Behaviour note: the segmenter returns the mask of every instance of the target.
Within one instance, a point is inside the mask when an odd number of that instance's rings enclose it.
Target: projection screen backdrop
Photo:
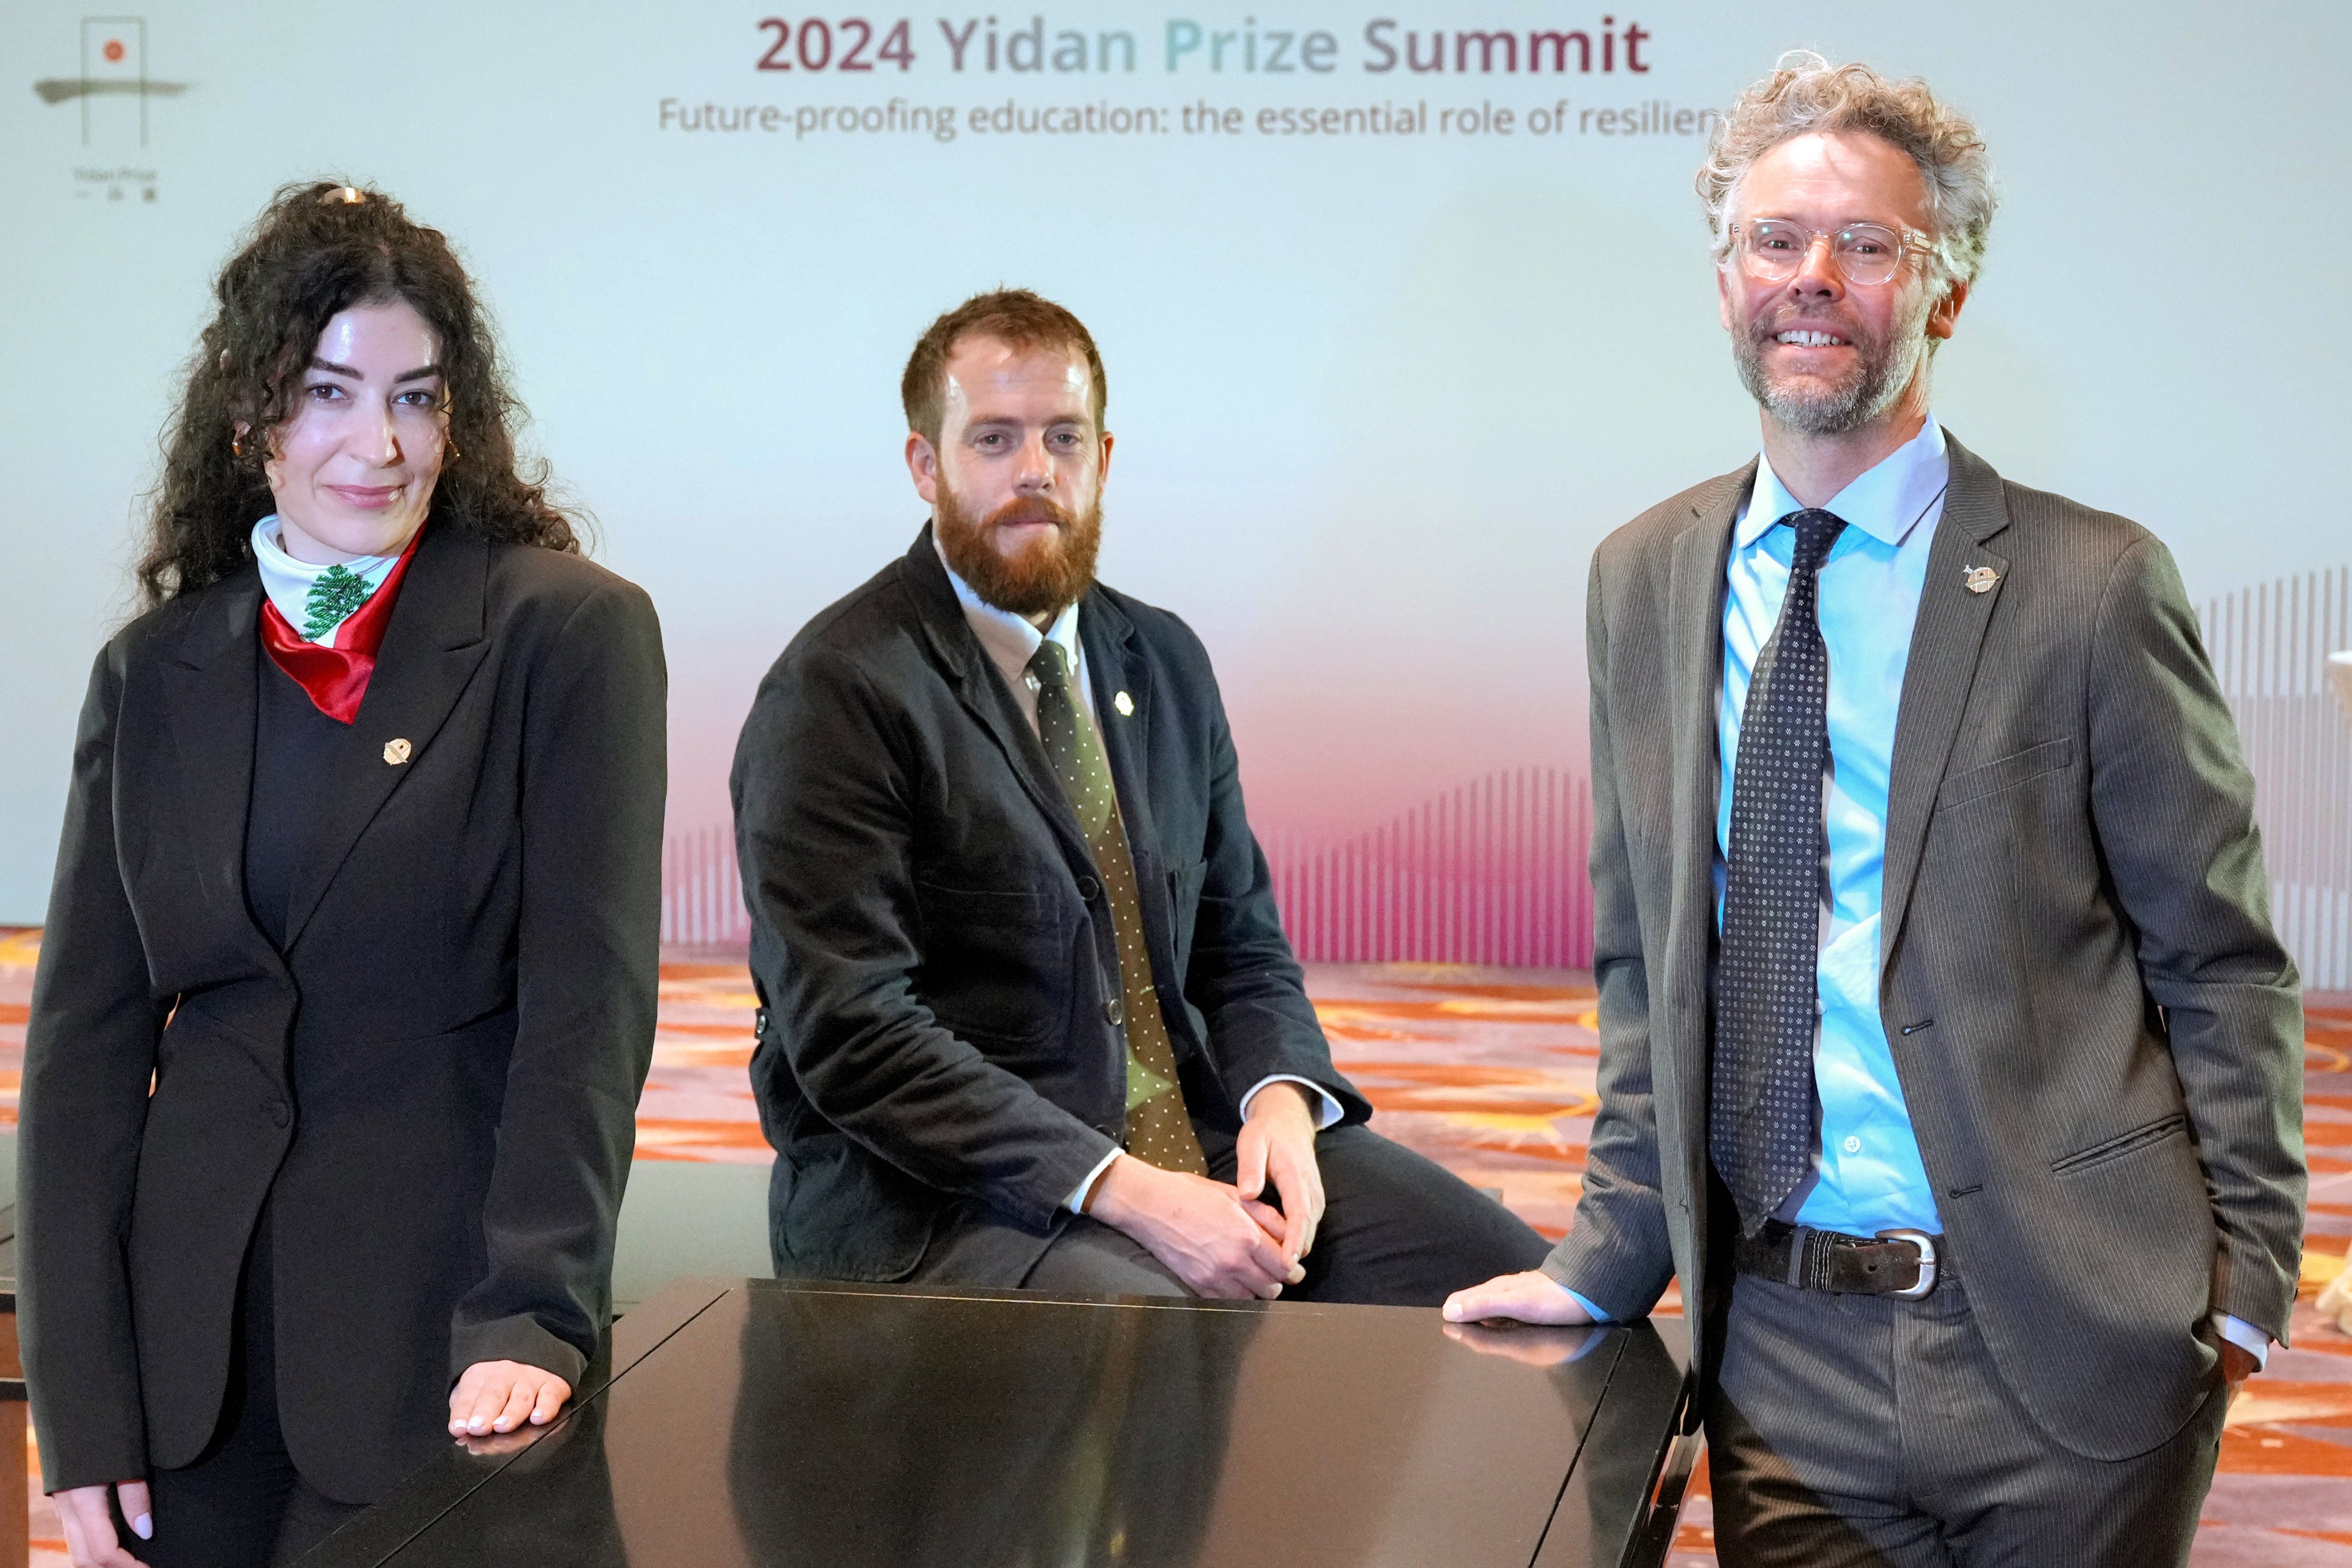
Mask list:
[[[169,399],[235,236],[280,182],[332,174],[383,185],[457,241],[502,325],[541,450],[597,525],[600,560],[647,586],[663,614],[673,677],[670,937],[727,942],[741,934],[725,855],[725,767],[756,679],[797,626],[907,546],[922,517],[899,463],[897,377],[914,336],[939,310],[1000,282],[1033,286],[1078,310],[1105,350],[1118,458],[1109,496],[1105,577],[1192,620],[1214,654],[1293,931],[1307,956],[1574,963],[1588,952],[1581,604],[1592,545],[1650,501],[1745,460],[1756,426],[1727,364],[1692,177],[1712,113],[1791,46],[1922,75],[1979,119],[2006,190],[1987,271],[1937,368],[1937,415],[2007,474],[2143,520],[2169,542],[2200,603],[2256,762],[2281,919],[2314,984],[2352,987],[2352,734],[2325,695],[2325,655],[2352,644],[2352,558],[2336,472],[2347,421],[2344,203],[2352,161],[2334,64],[2352,56],[2352,9],[2340,5],[1815,6],[1303,4],[1214,13],[1124,4],[972,12],[771,13],[761,5],[210,5],[149,0],[135,16],[23,0],[0,12],[0,259],[9,289],[1,321],[0,920],[40,920],[89,657],[128,611],[127,566]]]

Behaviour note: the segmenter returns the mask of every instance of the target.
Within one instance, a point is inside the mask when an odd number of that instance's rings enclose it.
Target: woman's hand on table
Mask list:
[[[566,1380],[546,1370],[510,1360],[477,1363],[467,1369],[449,1395],[449,1430],[453,1436],[463,1437],[516,1431],[526,1424],[542,1426],[552,1420],[573,1392]]]

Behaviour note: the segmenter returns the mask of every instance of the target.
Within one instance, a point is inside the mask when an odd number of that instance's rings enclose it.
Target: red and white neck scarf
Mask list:
[[[256,525],[252,542],[266,593],[259,621],[263,645],[279,668],[301,685],[320,711],[347,725],[353,721],[366,692],[401,582],[424,531],[420,530],[398,555],[362,558],[331,567],[295,561],[279,545],[275,515]]]

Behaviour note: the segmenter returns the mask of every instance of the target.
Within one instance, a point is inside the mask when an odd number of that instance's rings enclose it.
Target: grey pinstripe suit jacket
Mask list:
[[[2208,1312],[2228,1311],[2284,1340],[2295,1286],[2305,1181],[2301,1124],[2299,980],[2271,930],[2250,777],[2168,552],[2137,524],[2014,484],[1952,441],[1950,489],[1932,547],[1895,735],[1883,903],[1881,1012],[1951,1251],[2003,1376],[2035,1419],[2070,1450],[2105,1460],[2147,1451],[2181,1427],[2215,1384]],[[1575,1225],[1545,1269],[1620,1318],[1644,1315],[1676,1274],[1693,1308],[1727,1277],[1723,1218],[1710,1226],[1706,1110],[1715,914],[1711,872],[1719,770],[1715,725],[1727,543],[1754,463],[1656,506],[1603,542],[1591,570],[1589,613],[1601,1105]],[[2000,574],[1990,592],[1969,592],[1963,575],[1980,565]]]

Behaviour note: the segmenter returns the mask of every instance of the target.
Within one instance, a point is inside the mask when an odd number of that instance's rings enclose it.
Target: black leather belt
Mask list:
[[[1791,1226],[1773,1219],[1754,1237],[1741,1237],[1736,1246],[1735,1265],[1738,1271],[1800,1288],[1831,1292],[1886,1295],[1906,1300],[1923,1299],[1933,1289],[1938,1275],[1941,1237],[1909,1229],[1887,1230],[1871,1238]]]

